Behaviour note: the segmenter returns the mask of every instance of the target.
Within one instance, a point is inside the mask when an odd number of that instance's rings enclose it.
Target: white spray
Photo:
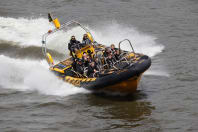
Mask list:
[[[14,59],[6,57],[2,55],[0,55],[0,66],[1,64],[0,73],[1,76],[0,81],[0,85],[4,88],[15,89],[23,91],[28,91],[26,90],[32,91],[36,91],[43,94],[49,95],[66,96],[78,93],[87,93],[88,91],[82,88],[78,88],[66,83],[61,80],[60,80],[53,74],[48,70],[48,64],[44,61],[34,61],[26,60]]]
[[[53,74],[48,71],[48,65],[43,61],[39,62],[39,61],[13,59],[0,55],[0,63],[1,67],[0,72],[0,85],[4,88],[12,88],[22,90],[32,90],[37,91],[44,94],[53,95],[65,96],[77,93],[88,92],[81,88],[77,88],[71,85],[61,81],[56,78]],[[113,43],[117,46],[120,41],[126,38],[130,39],[133,45],[136,52],[142,53],[146,54],[150,56],[154,56],[162,51],[164,47],[156,43],[156,38],[155,37],[138,32],[135,28],[131,27],[126,27],[118,24],[114,22],[114,23],[107,25],[104,27],[97,26],[92,29],[90,27],[92,34],[97,42],[102,44],[109,45]],[[48,22],[48,20],[43,18],[33,19],[17,18],[19,19],[11,18],[0,17],[0,40],[17,42],[16,44],[23,46],[30,46],[32,45],[37,46],[41,46],[41,39],[42,35],[50,29],[54,29],[53,25]],[[67,32],[62,31],[55,34],[49,38],[48,42],[48,47],[57,51],[61,53],[67,54],[67,44],[71,36],[71,35],[75,35],[77,39],[81,41],[84,31],[77,27],[72,29]],[[123,46],[122,48],[130,51],[130,46]]]

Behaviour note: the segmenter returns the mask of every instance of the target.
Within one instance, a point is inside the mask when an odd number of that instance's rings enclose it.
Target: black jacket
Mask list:
[[[90,62],[92,62],[92,59],[88,60],[90,61],[84,59],[84,58],[83,56],[82,60],[85,67],[88,67]]]
[[[120,54],[116,54],[114,55],[116,60],[118,61],[120,58]]]
[[[103,57],[108,57],[108,55],[109,53],[105,51],[104,51],[103,55],[105,56]]]
[[[70,40],[70,43],[68,43],[68,48],[71,52],[71,49],[73,51],[76,45],[80,43],[80,41],[74,40]]]
[[[81,64],[76,64],[76,71],[81,74],[85,73],[84,72],[84,68],[83,64],[79,65]]]
[[[115,59],[111,58],[112,59],[108,58],[106,59],[107,63],[110,67],[113,66],[113,65],[115,61]]]
[[[84,46],[91,43],[91,39],[90,41],[87,37],[86,40],[84,37],[82,41],[83,46]]]
[[[94,71],[94,70],[98,71],[98,69],[96,65],[94,67],[90,66],[88,68],[87,76],[89,77],[93,77]]]

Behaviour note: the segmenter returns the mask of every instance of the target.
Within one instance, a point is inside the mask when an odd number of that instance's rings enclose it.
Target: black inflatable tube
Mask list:
[[[116,72],[113,73],[109,75],[102,77],[96,79],[95,81],[91,82],[85,82],[81,84],[81,86],[86,88],[90,90],[97,90],[102,88],[105,87],[118,83],[133,77],[136,76],[138,76],[144,72],[149,68],[151,64],[151,58],[145,55],[140,58],[140,60],[134,64],[128,67],[121,72],[116,73]]]

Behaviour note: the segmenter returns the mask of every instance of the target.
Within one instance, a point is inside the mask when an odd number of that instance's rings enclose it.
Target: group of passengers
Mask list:
[[[94,77],[98,75],[99,70],[97,61],[96,57],[94,60],[91,56],[84,52],[82,59],[76,58],[75,57],[72,65],[72,66],[76,72],[80,73],[81,75],[85,75],[85,70],[86,72],[86,76],[90,77]]]
[[[116,49],[114,44],[111,44],[110,48],[106,47],[108,48],[105,48],[105,50],[103,54],[106,59],[106,62],[110,68],[112,67],[114,63],[120,59],[120,52],[117,48]]]
[[[85,75],[89,77],[95,77],[99,74],[99,70],[102,64],[99,58],[93,56],[91,51],[89,49],[86,54],[86,52],[83,53],[82,59],[77,58],[73,56],[73,63],[72,65],[75,71],[82,75]],[[103,64],[108,64],[106,65],[110,68],[113,67],[114,63],[120,59],[120,52],[117,48],[116,49],[114,44],[113,43],[110,47],[106,47],[104,53],[103,51],[103,55],[105,59],[105,60]],[[81,43],[75,39],[75,36],[72,36],[69,45],[68,43],[68,48],[70,51],[70,53],[75,52],[75,50],[76,50],[80,49],[86,45],[91,43],[92,42],[88,39],[87,34],[84,34],[83,38],[82,43]],[[85,72],[86,70],[86,74]]]

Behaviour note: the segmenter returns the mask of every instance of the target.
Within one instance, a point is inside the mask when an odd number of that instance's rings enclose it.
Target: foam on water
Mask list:
[[[99,41],[100,39],[100,43],[105,43],[103,44],[109,45],[113,43],[118,46],[118,44],[121,40],[128,39],[130,40],[133,46],[135,51],[139,53],[143,53],[152,57],[153,56],[161,52],[164,48],[164,46],[156,43],[156,38],[153,36],[145,34],[140,32],[135,28],[131,26],[123,26],[115,22],[112,22],[112,23],[103,27],[95,28],[97,29],[93,31],[93,34],[97,34],[95,35],[95,39]],[[129,44],[126,43],[120,47],[125,50],[131,51],[131,48]]]
[[[22,45],[25,46],[33,45],[40,46],[41,46],[41,39],[42,35],[48,31],[50,28],[51,30],[53,26],[50,24],[49,23],[47,19],[42,18],[34,19],[17,18],[13,18],[7,17],[9,18],[1,17],[0,18],[0,30],[1,34],[0,36],[0,40],[3,40],[17,42]]]
[[[169,73],[164,69],[162,70],[149,70],[144,73],[144,75],[146,75],[159,76],[170,77]]]
[[[133,27],[131,27],[123,26],[115,22],[111,22],[113,23],[106,25],[102,27],[98,25],[95,26],[94,29],[88,28],[91,30],[92,34],[97,42],[102,44],[109,45],[113,43],[117,46],[120,41],[124,39],[130,39],[133,45],[136,52],[143,53],[148,55],[152,57],[153,56],[161,52],[164,48],[164,46],[156,43],[156,38],[153,36],[142,33]],[[20,18],[16,19],[14,18],[10,18],[0,17],[0,30],[1,34],[0,36],[0,40],[3,40],[17,42],[21,45],[26,46],[32,45],[41,46],[41,39],[42,35],[48,31],[50,29],[54,29],[53,25],[49,23],[47,19],[43,18],[31,19]],[[49,48],[54,49],[64,54],[67,50],[67,44],[71,36],[71,35],[75,35],[78,40],[82,40],[82,36],[84,33],[84,31],[78,27],[74,27],[76,28],[73,28],[67,32],[63,32],[63,31],[55,33],[55,34],[49,37],[48,46]],[[125,45],[121,47],[125,50],[129,50],[130,51],[131,49],[129,45]]]
[[[0,72],[1,77],[0,80],[0,85],[4,88],[8,88],[22,90],[28,90],[37,91],[42,94],[64,96],[79,93],[88,92],[82,88],[77,88],[58,79],[56,76],[49,72],[47,63],[44,61],[36,61],[26,60],[14,59],[0,55],[0,63],[1,67]],[[140,32],[136,29],[132,27],[123,26],[115,22],[110,24],[102,27],[99,25],[94,27],[94,29],[90,28],[92,34],[97,42],[102,44],[109,45],[113,43],[117,46],[120,41],[127,38],[130,39],[133,45],[136,52],[143,53],[148,55],[152,57],[159,53],[163,50],[164,46],[156,43],[156,38],[153,36],[147,35]],[[16,42],[15,44],[23,46],[41,46],[41,41],[42,35],[50,29],[54,29],[53,25],[49,23],[47,19],[43,18],[32,19],[20,18],[10,18],[0,17],[0,40]],[[82,40],[82,36],[84,33],[84,31],[78,27],[75,27],[66,32],[61,31],[51,36],[48,40],[48,47],[57,51],[61,53],[68,54],[67,45],[71,35],[75,35],[78,40]],[[131,49],[129,45],[125,45],[121,48],[130,51]],[[161,72],[153,72],[147,73],[155,75],[159,73],[161,76]],[[162,75],[165,75],[164,72]]]
[[[14,59],[6,57],[2,55],[0,55],[0,63],[1,67],[0,72],[1,77],[0,80],[0,85],[4,88],[15,89],[23,91],[28,91],[28,90],[32,91],[36,91],[43,94],[49,95],[66,96],[78,93],[86,93],[87,91],[86,89],[80,88],[75,87],[58,79],[57,77],[48,70],[48,64],[44,61],[36,61],[26,60]]]

